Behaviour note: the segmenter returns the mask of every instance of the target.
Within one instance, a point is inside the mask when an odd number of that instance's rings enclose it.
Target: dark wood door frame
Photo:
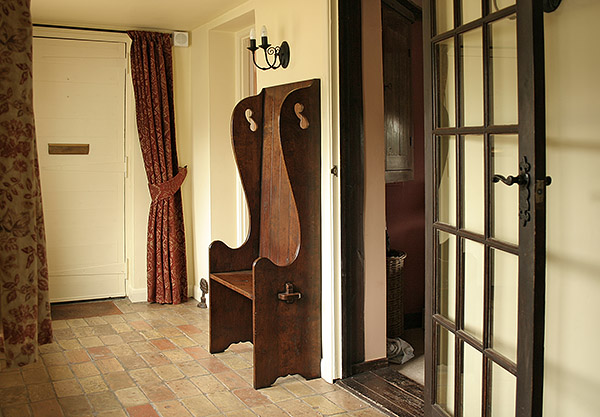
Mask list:
[[[352,366],[364,363],[364,305],[365,283],[364,258],[364,194],[365,190],[363,104],[362,61],[362,35],[361,0],[339,0],[338,10],[339,58],[340,169],[341,195],[341,282],[342,300],[342,377],[347,377],[355,373]],[[413,15],[420,15],[421,10],[409,1],[401,0],[385,0],[387,4],[399,11]]]
[[[339,0],[338,10],[339,16],[339,45],[340,139],[341,225],[341,262],[342,312],[342,378],[352,375],[352,366],[364,361],[364,214],[364,140],[363,117],[362,59],[361,0]]]

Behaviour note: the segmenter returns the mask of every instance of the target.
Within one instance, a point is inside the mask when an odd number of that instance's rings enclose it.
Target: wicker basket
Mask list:
[[[404,311],[402,299],[403,297],[402,285],[403,287],[402,274],[406,253],[400,252],[399,256],[393,256],[387,257],[386,267],[387,285],[387,338],[395,338],[401,336],[404,330]]]

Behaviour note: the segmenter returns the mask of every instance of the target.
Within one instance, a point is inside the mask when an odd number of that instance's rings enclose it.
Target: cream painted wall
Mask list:
[[[364,222],[365,306],[364,317],[365,361],[386,358],[386,241],[385,232],[386,224],[385,201],[385,151],[384,116],[382,45],[381,18],[381,0],[362,0],[362,19],[363,101],[365,145],[365,203]]]
[[[236,100],[231,101],[229,87],[237,84],[229,64],[220,72],[217,60],[231,60],[232,48],[219,51],[218,43],[232,44],[228,41],[230,34],[240,29],[239,25],[247,15],[252,14],[258,33],[262,25],[267,25],[270,43],[278,44],[285,40],[291,45],[291,60],[288,68],[274,71],[259,71],[257,76],[258,90],[269,86],[314,78],[321,79],[322,169],[322,183],[323,321],[323,349],[322,376],[331,381],[340,375],[340,347],[335,343],[341,339],[339,320],[339,255],[333,247],[339,240],[334,235],[334,200],[331,191],[338,188],[329,171],[338,158],[333,136],[337,129],[332,122],[332,79],[330,11],[338,9],[328,1],[312,0],[301,2],[283,2],[275,0],[254,0],[234,9],[211,22],[193,30],[192,65],[193,80],[192,87],[192,99],[194,182],[194,223],[196,274],[198,278],[208,276],[208,246],[213,238],[223,239],[233,246],[237,242],[230,228],[236,224],[237,214],[227,213],[225,198],[229,201],[235,197],[233,161],[229,133],[225,139],[222,132],[229,129],[230,116]],[[209,200],[217,191],[222,202]],[[223,178],[213,178],[218,172]]]
[[[600,241],[598,237],[600,230],[600,185],[596,180],[600,163],[600,79],[597,74],[600,63],[600,51],[597,44],[600,3],[596,0],[571,0],[563,2],[557,11],[545,16],[547,117],[547,150],[548,172],[554,180],[548,191],[547,287],[544,417],[578,416],[589,417],[598,415],[598,394],[600,390],[600,363],[598,359],[600,332],[596,319],[600,314]]]

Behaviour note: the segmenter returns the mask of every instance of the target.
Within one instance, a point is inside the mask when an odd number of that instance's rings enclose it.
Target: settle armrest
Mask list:
[[[209,247],[209,270],[211,274],[223,272],[242,271],[251,269],[253,263],[257,256],[257,249],[253,248],[249,241],[247,242],[239,248],[231,248],[221,241],[213,241]]]

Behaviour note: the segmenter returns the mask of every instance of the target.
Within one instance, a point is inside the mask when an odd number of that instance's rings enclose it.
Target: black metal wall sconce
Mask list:
[[[267,31],[265,26],[262,26],[261,33],[261,44],[257,47],[256,40],[255,30],[251,28],[250,35],[250,45],[247,49],[251,51],[254,64],[257,68],[263,70],[276,69],[280,67],[285,68],[289,65],[290,57],[290,51],[289,44],[285,41],[282,42],[280,46],[273,46],[268,43]],[[263,67],[257,64],[255,54],[255,52],[260,48],[264,50],[265,60],[268,67]],[[272,56],[272,63],[270,57]]]

